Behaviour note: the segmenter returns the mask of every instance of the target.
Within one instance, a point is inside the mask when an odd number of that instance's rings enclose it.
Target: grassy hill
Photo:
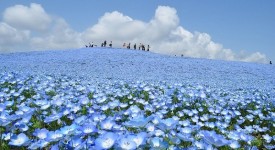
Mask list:
[[[223,150],[234,149],[273,149],[275,145],[275,70],[272,65],[249,63],[167,56],[149,52],[121,49],[87,48],[74,50],[35,52],[7,54],[0,54],[0,148],[5,150],[16,149],[219,149]]]

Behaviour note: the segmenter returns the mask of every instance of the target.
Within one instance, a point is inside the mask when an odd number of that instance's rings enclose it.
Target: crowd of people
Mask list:
[[[144,44],[140,43],[138,47],[138,50],[149,51],[150,49],[150,45],[147,45],[147,50],[146,47]],[[123,48],[131,49],[131,43],[126,44],[125,42],[123,45]],[[89,45],[85,45],[86,48],[91,47],[97,47],[97,45],[95,45],[92,41],[92,45],[90,42]],[[107,41],[105,40],[102,44],[101,42],[101,47],[107,47]],[[133,49],[135,50],[137,49],[137,45],[136,42],[133,46]],[[109,46],[110,47],[112,47],[112,41],[110,41]]]
[[[142,50],[145,51],[146,49],[144,44],[140,43],[138,47],[138,50]],[[127,43],[129,44],[124,43],[123,46],[123,48],[131,49],[131,43]],[[133,46],[133,49],[136,50],[137,48],[136,42]],[[151,50],[150,49],[150,47],[148,44],[147,46],[147,51]]]

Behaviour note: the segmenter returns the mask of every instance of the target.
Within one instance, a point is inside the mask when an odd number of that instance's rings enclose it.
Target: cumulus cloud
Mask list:
[[[0,22],[0,52],[7,52],[14,51],[14,49],[18,49],[19,47],[23,48],[22,47],[25,43],[25,42],[29,40],[29,31],[24,31],[18,30],[3,22]]]
[[[30,7],[18,5],[8,8],[4,11],[3,19],[3,23],[0,24],[0,36],[5,37],[5,41],[0,41],[7,48],[10,43],[23,43],[25,40],[25,46],[31,49],[65,49],[81,47],[90,42],[93,42],[100,45],[103,40],[113,41],[114,47],[122,47],[123,42],[130,43],[143,43],[146,45],[150,43],[151,51],[158,53],[173,55],[182,55],[190,57],[243,61],[252,62],[267,62],[267,57],[263,54],[258,52],[254,53],[236,52],[230,49],[224,48],[222,44],[214,42],[209,34],[205,33],[197,32],[192,33],[179,24],[180,21],[176,9],[166,6],[160,6],[156,9],[154,17],[148,22],[134,19],[117,11],[105,13],[102,17],[99,18],[97,23],[82,32],[78,32],[72,29],[64,19],[53,17],[47,14],[41,5],[37,4],[31,4]],[[33,35],[30,33],[47,30],[47,34],[37,34]],[[3,47],[0,47],[0,52],[3,51]]]
[[[10,25],[19,29],[23,29],[40,31],[43,30],[47,29],[51,22],[51,18],[44,10],[40,4],[31,3],[29,7],[22,5],[16,5],[12,7],[7,8],[4,12],[3,18],[4,22],[8,23]]]
[[[31,48],[34,49],[38,50],[53,49],[63,49],[78,48],[82,46],[83,46],[84,43],[82,41],[80,37],[80,33],[77,32],[70,28],[70,27],[63,18],[59,18],[54,21],[54,24],[49,33],[45,35],[41,36],[32,37],[30,41]]]

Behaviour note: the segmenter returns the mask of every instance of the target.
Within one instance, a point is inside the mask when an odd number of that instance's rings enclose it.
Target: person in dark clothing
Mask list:
[[[145,51],[145,47],[142,43],[142,50]]]
[[[149,44],[147,47],[147,51],[149,51],[150,47]]]
[[[272,64],[272,61],[270,61],[270,64]]]
[[[112,47],[112,40],[109,45],[109,47],[113,48]]]
[[[134,45],[134,50],[136,50],[136,42]]]
[[[105,48],[107,44],[107,43],[105,39],[103,46],[104,45]]]
[[[129,50],[130,48],[131,43],[129,43],[127,47]]]

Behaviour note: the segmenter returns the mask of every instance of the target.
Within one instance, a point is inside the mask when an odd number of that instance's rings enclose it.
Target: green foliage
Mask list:
[[[263,142],[261,138],[258,137],[254,139],[251,143],[252,146],[257,146],[258,148],[263,146]]]
[[[57,93],[53,90],[46,92],[47,95],[51,97],[53,97],[57,95]]]
[[[90,92],[88,93],[88,97],[91,101],[93,98],[94,93]]]
[[[21,93],[26,99],[31,98],[32,98],[32,96],[36,95],[36,93],[32,87],[30,89],[26,90],[25,90]]]

